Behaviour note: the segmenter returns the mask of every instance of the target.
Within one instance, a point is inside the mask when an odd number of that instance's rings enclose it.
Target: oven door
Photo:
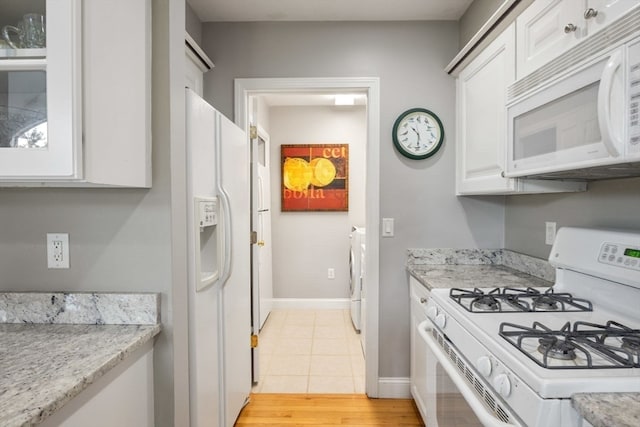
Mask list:
[[[427,350],[426,361],[427,394],[426,399],[426,418],[425,422],[428,427],[506,427],[521,426],[509,412],[497,404],[491,392],[476,379],[480,377],[471,370],[471,366],[458,356],[456,351],[434,327],[430,320],[426,320],[418,326],[418,330]],[[482,389],[482,398],[477,393],[476,387]],[[489,409],[487,401],[495,403],[493,408]],[[476,386],[472,387],[468,381],[473,381]],[[503,420],[498,419],[497,412]],[[456,360],[455,364],[452,359]]]

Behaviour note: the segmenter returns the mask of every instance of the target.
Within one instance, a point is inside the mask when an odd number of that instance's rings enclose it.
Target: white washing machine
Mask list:
[[[360,278],[361,274],[361,246],[365,240],[365,228],[361,227],[353,226],[350,235],[350,252],[349,256],[350,276],[349,280],[350,286],[350,302],[352,323],[357,333],[361,331],[361,282]]]

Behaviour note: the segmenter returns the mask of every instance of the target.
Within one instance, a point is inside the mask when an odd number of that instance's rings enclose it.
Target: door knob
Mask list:
[[[585,10],[584,15],[584,19],[589,19],[594,18],[598,15],[598,11],[596,9],[592,8],[589,8]]]
[[[257,242],[257,245],[261,247],[265,245],[265,242],[261,240]]]
[[[564,32],[567,34],[573,32],[574,32],[577,30],[577,26],[571,23],[568,23],[564,28]]]

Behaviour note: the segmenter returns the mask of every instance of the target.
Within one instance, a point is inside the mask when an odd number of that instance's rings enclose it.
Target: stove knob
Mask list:
[[[489,376],[491,374],[492,368],[491,360],[487,356],[483,356],[477,359],[476,366],[480,373],[485,376]]]
[[[444,313],[439,313],[435,318],[435,323],[439,328],[444,329],[444,328],[446,324],[446,317]]]
[[[429,305],[426,312],[428,317],[431,319],[435,319],[436,318],[438,314],[438,310],[437,306],[433,305]]]
[[[504,397],[508,397],[511,393],[511,384],[510,380],[506,374],[500,374],[495,377],[493,384],[497,392]]]

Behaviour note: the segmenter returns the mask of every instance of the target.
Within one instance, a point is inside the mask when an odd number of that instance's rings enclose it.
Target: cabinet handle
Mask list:
[[[420,303],[423,304],[427,302],[427,299],[423,297],[420,298]]]
[[[577,26],[571,23],[568,23],[564,28],[564,32],[567,34],[572,33],[570,32],[574,32],[577,30]]]
[[[506,177],[504,169],[503,171],[501,171],[500,175],[503,179],[504,178]]]
[[[588,20],[589,19],[594,18],[598,15],[598,11],[596,9],[592,8],[588,8],[584,13],[584,19]]]

